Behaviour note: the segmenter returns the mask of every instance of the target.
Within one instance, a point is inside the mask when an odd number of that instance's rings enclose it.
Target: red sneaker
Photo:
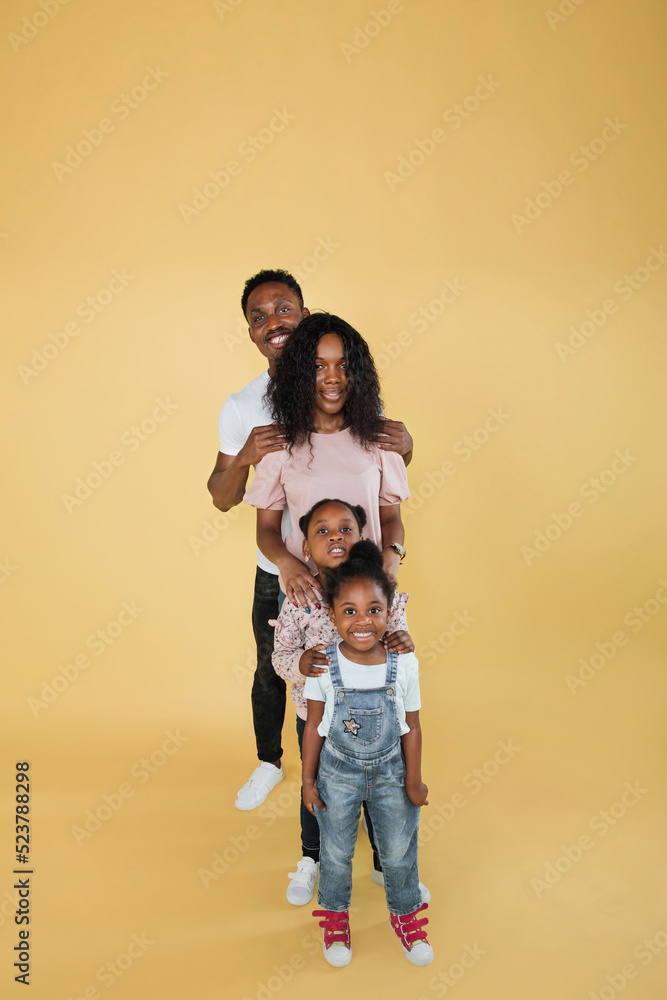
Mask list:
[[[323,953],[327,962],[334,967],[343,967],[349,964],[352,956],[349,923],[349,910],[341,912],[326,910],[315,910],[312,915],[316,917],[322,917],[318,924],[323,928]]]
[[[428,941],[426,932],[422,929],[428,922],[428,918],[417,919],[417,915],[429,905],[425,903],[412,913],[402,916],[390,914],[390,925],[399,939],[406,957],[413,965],[424,966],[430,964],[433,960],[433,950]]]

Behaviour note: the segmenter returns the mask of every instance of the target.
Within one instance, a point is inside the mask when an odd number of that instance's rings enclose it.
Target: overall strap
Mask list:
[[[395,651],[387,650],[387,669],[385,682],[385,686],[395,687],[396,685],[397,670],[398,664],[398,655]]]
[[[343,687],[343,684],[338,660],[337,649],[338,645],[335,641],[325,651],[330,660],[329,674],[332,685],[334,689]]]

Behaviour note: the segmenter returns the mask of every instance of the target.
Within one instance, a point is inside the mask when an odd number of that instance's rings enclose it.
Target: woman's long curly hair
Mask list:
[[[304,318],[290,336],[279,357],[274,377],[270,380],[266,395],[273,417],[281,426],[286,436],[289,449],[310,440],[314,429],[316,372],[315,363],[319,339],[329,333],[338,335],[342,341],[350,387],[344,407],[344,425],[363,446],[368,447],[375,441],[382,428],[382,404],[378,376],[367,344],[357,331],[341,318],[327,313],[317,313]]]

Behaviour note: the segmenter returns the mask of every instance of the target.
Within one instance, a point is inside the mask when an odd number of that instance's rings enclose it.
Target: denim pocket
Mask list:
[[[353,745],[357,745],[367,747],[371,746],[380,739],[382,731],[383,708],[365,709],[356,709],[352,707],[346,709],[345,714],[341,714],[341,724],[343,728],[345,741]]]
[[[392,776],[403,783],[404,783],[406,772],[406,767],[404,758],[402,753],[400,753],[391,758],[388,763]]]
[[[341,763],[341,759],[329,754],[325,756],[322,753],[318,765],[316,780],[318,781],[333,777],[337,771]]]

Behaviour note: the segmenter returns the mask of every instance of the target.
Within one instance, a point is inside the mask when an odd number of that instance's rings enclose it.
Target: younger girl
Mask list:
[[[297,715],[296,724],[299,747],[301,749],[307,711],[303,694],[306,677],[324,674],[331,662],[323,650],[339,637],[326,609],[306,609],[284,601],[276,623],[272,662],[276,673],[291,684],[291,693]],[[312,559],[316,569],[316,579],[323,590],[327,570],[336,569],[346,560],[354,544],[360,540],[367,517],[363,508],[338,499],[319,500],[300,520],[299,526],[304,537],[302,555],[306,562]],[[294,905],[305,905],[311,901],[319,873],[320,836],[316,818],[301,802],[301,834],[302,856],[294,872],[289,873],[290,882],[287,889],[287,900]],[[384,639],[385,646],[398,653],[415,651],[408,632],[404,609],[408,599],[408,594],[395,594],[390,609],[387,633]],[[372,833],[372,824],[364,807],[364,814],[373,853],[373,880],[382,884],[383,876]],[[430,897],[426,888],[421,886],[422,897],[426,902]]]
[[[390,923],[410,963],[427,966],[434,958],[423,927],[428,921],[417,916],[427,905],[421,903],[417,854],[419,806],[427,804],[427,788],[421,777],[421,733],[419,719],[418,663],[412,652],[400,655],[382,645],[395,588],[382,567],[382,554],[370,543],[362,541],[352,547],[348,561],[327,575],[326,595],[331,619],[342,639],[327,648],[328,672],[306,679],[307,717],[303,740],[303,802],[318,819],[321,838],[318,902],[322,909],[314,912],[324,930],[324,955],[329,964],[340,967],[351,961],[349,918],[352,882],[352,861],[362,801],[367,802],[382,866]]]

